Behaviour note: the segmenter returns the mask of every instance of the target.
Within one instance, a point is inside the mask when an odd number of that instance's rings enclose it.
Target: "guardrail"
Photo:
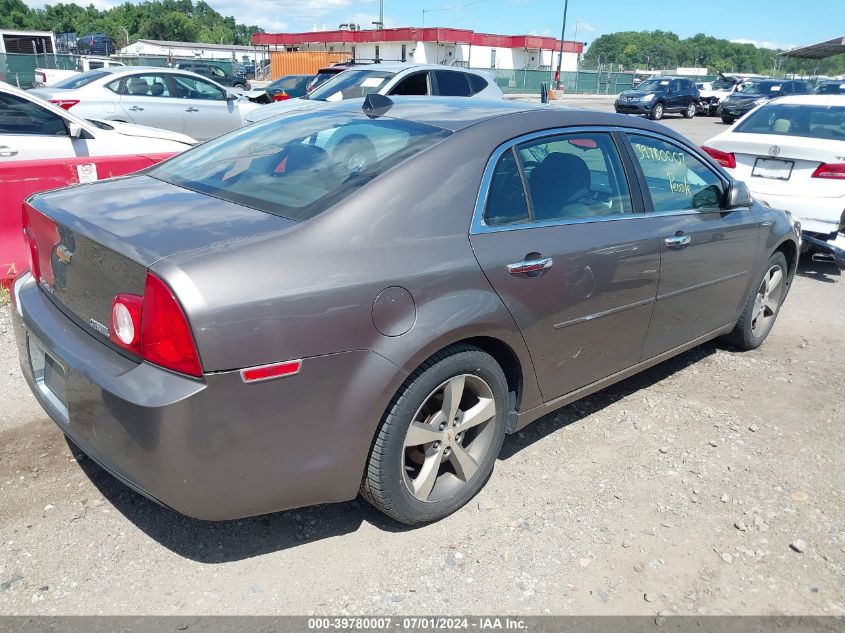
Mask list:
[[[27,266],[28,258],[27,247],[22,236],[22,202],[30,195],[51,189],[123,175],[143,169],[175,155],[175,153],[138,155],[90,157],[0,162],[0,251],[0,284],[7,286]]]

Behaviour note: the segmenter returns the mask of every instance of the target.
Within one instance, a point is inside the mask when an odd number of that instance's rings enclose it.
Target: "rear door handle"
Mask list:
[[[199,110],[198,108],[190,107],[185,110],[187,112],[198,112]]]
[[[688,235],[677,235],[673,237],[665,238],[664,242],[666,246],[671,249],[677,250],[681,250],[687,247],[691,242],[691,237]]]
[[[553,258],[541,258],[543,259],[524,260],[507,265],[508,273],[513,274],[521,274],[537,272],[550,268],[553,264]]]
[[[136,105],[127,109],[130,111],[136,112],[145,110],[143,108]]]
[[[4,145],[5,146],[0,146],[0,157],[10,157],[14,156],[18,154],[18,150],[9,147]]]

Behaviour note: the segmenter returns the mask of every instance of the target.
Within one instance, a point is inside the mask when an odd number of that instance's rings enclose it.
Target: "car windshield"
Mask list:
[[[815,93],[818,94],[845,94],[845,82],[838,82],[834,83],[821,84],[816,88]]]
[[[666,79],[650,79],[652,80],[647,80],[639,84],[636,88],[638,91],[654,93],[659,92],[664,92],[668,88],[670,81]]]
[[[51,88],[66,89],[74,89],[82,87],[102,78],[109,76],[111,73],[105,71],[100,69],[101,70],[91,70],[65,79],[54,84]]]
[[[338,74],[310,93],[309,99],[324,101],[337,101],[362,97],[377,91],[390,79],[396,74],[388,71],[360,70],[348,70]]]
[[[298,221],[306,220],[317,215],[389,169],[449,135],[444,129],[383,116],[371,120],[362,113],[310,112],[274,118],[241,129],[208,142],[148,171],[152,177],[187,189]]]
[[[765,106],[747,116],[733,132],[739,133],[766,134],[803,137],[828,140],[845,140],[845,106],[831,106],[800,104],[783,104],[775,102],[771,105]]]
[[[279,79],[270,84],[267,88],[280,89],[294,89],[299,87],[304,81],[308,79],[308,76],[288,76]]]
[[[743,95],[763,95],[767,96],[780,94],[783,84],[778,82],[751,82],[746,84],[741,91]]]

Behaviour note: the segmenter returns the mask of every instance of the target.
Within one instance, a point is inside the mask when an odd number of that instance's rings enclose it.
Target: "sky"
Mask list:
[[[590,42],[602,34],[625,30],[669,30],[685,38],[700,32],[729,40],[752,43],[771,48],[791,48],[845,35],[845,0],[816,0],[812,3],[793,0],[707,0],[703,2],[638,2],[630,0],[569,0],[566,38]],[[385,26],[421,26],[425,9],[425,25],[473,29],[477,31],[509,35],[522,34],[560,36],[564,0],[384,0]],[[221,14],[234,16],[238,22],[257,25],[269,32],[290,32],[337,28],[340,23],[355,22],[368,29],[378,17],[379,0],[206,0]],[[75,0],[79,5],[91,2],[100,8],[121,4],[122,0]],[[23,0],[31,6],[42,6],[46,0]]]

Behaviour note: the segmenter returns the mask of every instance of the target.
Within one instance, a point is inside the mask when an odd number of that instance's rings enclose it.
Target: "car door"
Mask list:
[[[471,245],[483,271],[517,323],[530,351],[544,400],[549,401],[637,363],[650,319],[657,288],[659,263],[658,240],[653,221],[643,213],[638,191],[631,192],[626,174],[631,172],[630,158],[621,156],[615,136],[609,131],[560,131],[521,138],[497,149],[486,169],[470,235]]]
[[[181,109],[184,123],[184,133],[198,140],[206,140],[242,126],[241,114],[236,102],[227,98],[227,93],[223,88],[205,79],[185,74],[172,73],[168,75],[171,82],[171,92],[177,96],[176,100]]]
[[[0,162],[54,158],[71,157],[76,155],[72,139],[69,136],[65,121],[61,116],[35,103],[17,95],[0,92]]]
[[[681,87],[682,83],[681,80],[675,79],[670,82],[667,94],[667,109],[674,110],[679,110],[684,109],[686,105],[685,102],[684,93]]]
[[[757,261],[759,226],[749,209],[724,210],[728,182],[687,147],[657,133],[629,131],[627,135],[634,160],[640,172],[646,208],[654,222],[660,238],[660,278],[654,312],[643,350],[642,361],[714,331],[735,321],[746,299]]]
[[[183,132],[184,126],[181,104],[178,99],[174,98],[171,87],[164,73],[156,72],[141,72],[123,77],[119,88],[120,98],[119,108],[131,123],[180,132]]]

